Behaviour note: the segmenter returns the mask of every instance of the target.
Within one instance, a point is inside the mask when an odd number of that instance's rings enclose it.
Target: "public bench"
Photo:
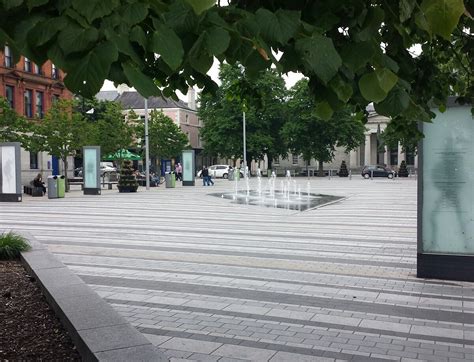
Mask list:
[[[32,196],[33,197],[42,197],[43,195],[43,189],[40,187],[36,187],[31,184],[27,185],[24,185],[23,187],[23,191],[24,193]]]

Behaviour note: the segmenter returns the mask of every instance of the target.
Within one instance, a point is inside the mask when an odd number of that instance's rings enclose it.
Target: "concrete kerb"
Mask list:
[[[116,361],[120,360],[133,361],[168,361],[167,357],[161,353],[139,332],[96,293],[72,272],[29,233],[20,233],[29,240],[32,249],[21,254],[21,260],[25,267],[37,280],[47,301],[69,333],[81,356],[84,361]]]

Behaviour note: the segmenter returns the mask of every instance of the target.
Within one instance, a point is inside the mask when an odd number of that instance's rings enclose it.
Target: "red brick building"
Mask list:
[[[40,66],[34,63],[25,57],[21,57],[18,63],[13,64],[11,51],[7,45],[2,53],[0,51],[0,95],[8,100],[17,113],[28,118],[42,118],[51,106],[52,102],[54,98],[59,98],[72,99],[72,93],[66,89],[62,80],[64,76],[63,72],[57,68],[49,61]]]
[[[38,118],[43,118],[45,113],[50,109],[52,103],[55,98],[68,99],[72,99],[73,96],[71,92],[65,88],[63,81],[64,73],[53,65],[51,61],[47,61],[41,66],[34,63],[27,58],[22,56],[18,62],[14,64],[10,47],[6,46],[0,53],[0,97],[6,98],[9,102],[11,107],[19,114],[31,119]],[[22,183],[28,183],[39,172],[43,172],[45,177],[57,163],[51,156],[43,152],[39,153],[33,153],[22,150],[21,158],[22,168]]]

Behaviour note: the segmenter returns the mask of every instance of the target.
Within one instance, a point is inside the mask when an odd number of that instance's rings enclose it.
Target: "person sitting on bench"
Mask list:
[[[39,173],[38,174],[33,180],[33,186],[36,187],[41,188],[43,191],[43,195],[46,194],[46,188],[44,183],[42,180],[42,175],[43,174]]]

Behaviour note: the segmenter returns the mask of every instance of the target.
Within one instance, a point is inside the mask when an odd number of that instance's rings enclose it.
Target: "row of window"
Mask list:
[[[45,110],[44,103],[44,92],[38,91],[34,91],[29,89],[25,89],[23,97],[24,103],[24,115],[29,118],[33,118],[33,114],[38,118],[43,118]],[[11,108],[15,110],[15,91],[14,86],[6,85],[5,88],[5,96]],[[60,97],[57,95],[53,95],[53,101],[58,99]]]
[[[29,72],[31,72],[37,74],[42,74],[42,69],[36,64],[32,62],[27,58],[25,56],[24,61],[24,71]],[[6,46],[5,45],[4,52],[4,63],[5,67],[11,68],[14,67],[12,53],[10,47]],[[51,64],[51,70],[52,78],[55,79],[59,79],[59,74],[58,70],[54,64]]]

